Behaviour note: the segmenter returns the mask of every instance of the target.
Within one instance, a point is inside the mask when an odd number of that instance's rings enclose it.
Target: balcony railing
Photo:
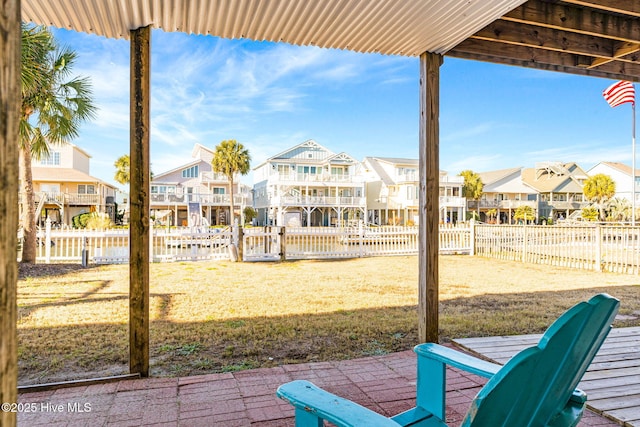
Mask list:
[[[213,194],[195,193],[179,195],[163,193],[151,193],[151,205],[165,205],[186,204],[190,202],[198,202],[203,205],[220,206],[228,206],[230,202],[230,194]],[[234,194],[234,205],[250,204],[249,196],[244,194]]]
[[[278,182],[282,181],[286,182],[325,183],[363,183],[363,177],[351,175],[337,175],[325,173],[320,174],[298,173],[294,172],[290,173],[281,173],[275,172],[270,174],[268,178],[270,182]]]
[[[515,209],[521,206],[528,206],[534,209],[536,208],[536,201],[522,200],[479,200],[480,208],[508,209]],[[472,201],[468,201],[468,209],[477,209],[478,203],[479,202],[471,200]]]
[[[35,192],[35,202],[37,203],[44,199],[44,204],[56,204],[62,206],[74,205],[79,206],[96,206],[102,204],[106,204],[106,200],[97,194],[66,193],[56,192]],[[24,193],[20,192],[19,195],[19,202],[22,203]]]
[[[340,197],[318,196],[281,196],[272,199],[272,205],[289,206],[341,206],[348,207],[353,206],[360,207],[364,207],[366,203],[366,199],[363,197]]]
[[[464,207],[466,203],[466,199],[464,197],[454,196],[441,196],[440,195],[439,200],[440,207]]]

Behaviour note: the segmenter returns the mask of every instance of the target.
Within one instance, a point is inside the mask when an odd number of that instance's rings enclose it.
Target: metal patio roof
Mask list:
[[[640,81],[640,1],[634,0],[263,0],[22,0],[22,16],[24,21],[80,31],[115,38],[128,38],[130,30],[149,25],[168,32],[174,31],[227,38],[241,38],[351,50],[358,52],[413,56],[428,52],[463,58],[592,76]]]
[[[473,34],[521,4],[524,0],[279,0],[22,0],[22,16],[24,21],[80,31],[115,38],[128,38],[129,30],[149,25],[168,32],[178,31],[190,34],[211,35],[227,38],[244,38],[277,42],[281,41],[297,45],[312,45],[328,48],[346,49],[358,52],[374,52],[397,55],[416,56],[426,51],[443,54]]]

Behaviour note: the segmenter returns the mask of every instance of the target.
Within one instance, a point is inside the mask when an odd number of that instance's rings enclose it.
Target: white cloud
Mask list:
[[[457,174],[462,171],[469,169],[477,172],[481,172],[506,168],[507,167],[514,167],[510,165],[505,166],[504,159],[501,154],[494,154],[492,155],[489,154],[485,155],[479,155],[462,158],[446,164],[441,165],[441,169],[447,170],[450,174]]]

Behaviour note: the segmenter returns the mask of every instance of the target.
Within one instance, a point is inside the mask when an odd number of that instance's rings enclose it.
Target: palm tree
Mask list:
[[[124,185],[130,182],[130,154],[126,154],[119,157],[114,163],[114,167],[116,168],[116,172],[114,178],[117,182]],[[150,179],[153,180],[154,173],[150,169]]]
[[[119,157],[114,163],[114,167],[116,168],[116,172],[114,178],[117,182],[124,185],[130,183],[130,155],[126,154]]]
[[[609,213],[608,218],[614,221],[628,221],[631,217],[631,203],[627,199],[619,198],[613,198],[608,204],[608,209]]]
[[[615,195],[616,191],[615,183],[611,177],[605,174],[597,174],[587,179],[584,183],[583,192],[586,198],[591,202],[596,204],[598,208],[600,221],[605,221],[605,204]]]
[[[230,182],[230,224],[234,225],[234,191],[234,174],[246,175],[250,169],[250,155],[248,150],[240,143],[235,140],[224,140],[215,147],[215,152],[212,161],[212,167],[214,172],[224,174]]]
[[[480,205],[479,201],[483,193],[483,184],[481,179],[479,175],[471,170],[464,170],[458,175],[464,177],[464,181],[462,189],[462,194],[464,198],[475,200],[477,205],[477,210],[478,218],[480,215]]]
[[[77,55],[72,50],[59,48],[50,31],[44,27],[30,27],[22,25],[22,67],[21,71],[22,87],[22,96],[19,144],[21,168],[20,175],[23,197],[22,202],[24,215],[22,222],[24,241],[23,246],[22,263],[35,263],[36,236],[35,199],[32,179],[31,164],[32,159],[47,158],[51,144],[60,144],[77,136],[82,122],[93,117],[96,109],[92,101],[90,84],[87,78],[69,77]]]
[[[535,218],[535,213],[532,207],[530,206],[519,206],[515,211],[514,215],[514,219],[517,220],[523,220],[526,225],[529,221],[533,221]]]

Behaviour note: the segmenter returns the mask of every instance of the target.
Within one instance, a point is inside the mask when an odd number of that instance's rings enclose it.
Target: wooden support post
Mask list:
[[[280,227],[279,238],[280,236],[280,251],[279,255],[280,257],[280,261],[285,261],[286,259],[286,227],[284,227],[286,226]]]
[[[131,31],[130,64],[131,68],[130,105],[130,274],[130,373],[139,373],[143,377],[148,376],[149,366],[149,272],[150,250],[149,228],[150,142],[150,26]]]
[[[418,338],[420,342],[438,342],[439,315],[438,317],[439,300],[438,284],[439,224],[439,121],[439,71],[444,58],[440,55],[427,52],[420,55],[420,97],[419,154],[419,174],[420,178],[419,209],[419,265]]]
[[[17,333],[16,329],[17,315],[17,239],[18,217],[18,136],[21,97],[20,86],[20,70],[21,58],[20,53],[21,31],[20,0],[8,0],[3,3],[0,15],[0,180],[2,187],[0,194],[0,266],[0,403],[17,403]],[[0,411],[0,426],[15,426],[17,422],[16,412]]]
[[[239,262],[243,262],[244,245],[244,231],[242,226],[238,226],[238,237],[237,244],[238,260]]]

